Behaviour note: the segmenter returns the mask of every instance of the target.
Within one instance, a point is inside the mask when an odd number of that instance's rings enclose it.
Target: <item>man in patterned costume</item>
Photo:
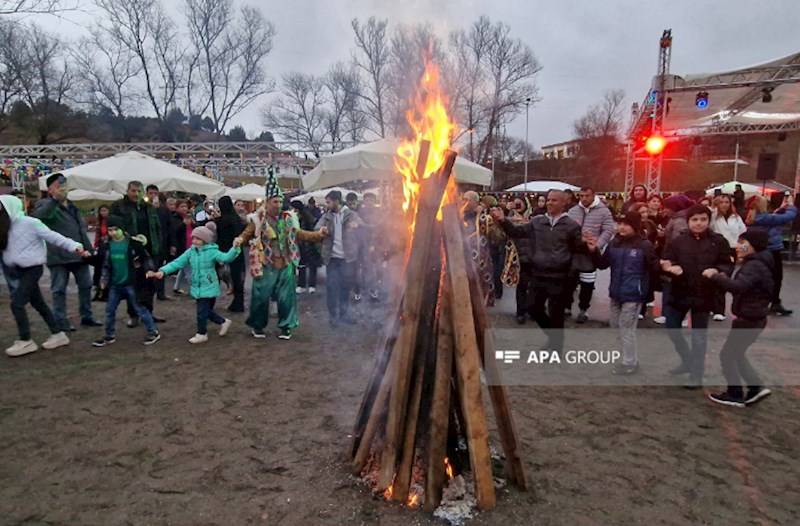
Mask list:
[[[327,234],[326,228],[316,232],[300,230],[298,217],[293,210],[282,211],[283,193],[272,170],[270,168],[266,189],[266,202],[257,210],[248,216],[248,224],[240,236],[242,243],[249,243],[250,250],[249,259],[250,272],[253,279],[249,316],[246,322],[252,329],[252,335],[256,338],[266,338],[264,331],[269,319],[269,303],[272,298],[276,299],[278,307],[278,327],[280,331],[278,338],[286,340],[291,338],[292,332],[299,324],[295,276],[300,257],[297,241],[320,242]]]

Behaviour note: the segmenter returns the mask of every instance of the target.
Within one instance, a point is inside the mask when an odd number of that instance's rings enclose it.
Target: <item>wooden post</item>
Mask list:
[[[450,405],[451,381],[453,370],[453,334],[451,304],[451,292],[447,278],[442,285],[441,297],[439,306],[438,333],[434,381],[429,428],[428,457],[424,509],[430,513],[440,504],[446,476],[444,466],[447,448]]]
[[[443,165],[438,173],[423,181],[420,193],[411,250],[406,268],[405,281],[407,287],[405,291],[398,338],[392,353],[393,373],[393,383],[390,390],[388,411],[386,423],[386,435],[384,441],[377,489],[382,490],[391,486],[395,473],[397,456],[404,427],[411,373],[413,352],[416,344],[424,289],[424,281],[436,216],[446,184],[451,172],[456,156],[455,152],[448,151]]]
[[[475,478],[476,496],[479,509],[485,510],[493,508],[496,502],[488,439],[488,431],[485,410],[483,406],[480,379],[480,361],[472,310],[461,229],[455,204],[450,204],[444,207],[443,216],[449,281],[452,292],[452,307],[456,370],[465,421],[465,426],[471,466]]]

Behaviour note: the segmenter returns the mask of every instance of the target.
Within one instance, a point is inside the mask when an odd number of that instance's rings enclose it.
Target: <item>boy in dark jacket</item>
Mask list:
[[[610,327],[619,330],[623,354],[622,364],[615,364],[613,374],[626,375],[635,373],[638,369],[638,360],[636,342],[636,332],[638,317],[642,304],[647,300],[650,284],[650,277],[658,267],[658,262],[653,245],[640,235],[641,217],[637,211],[630,211],[618,219],[617,234],[601,253],[598,249],[598,238],[587,235],[587,247],[592,254],[595,265],[600,269],[611,268],[611,279],[609,288],[610,304]]]
[[[669,372],[676,375],[689,373],[688,389],[701,387],[704,373],[708,322],[714,303],[716,288],[711,280],[702,275],[707,268],[729,273],[733,265],[730,254],[730,246],[723,236],[709,230],[710,210],[702,205],[694,205],[686,211],[688,230],[678,236],[666,246],[661,263],[662,270],[671,276],[671,290],[665,307],[666,323],[669,335],[681,360],[680,365]],[[691,351],[680,330],[683,320],[691,311],[692,339]]]
[[[748,230],[740,236],[736,249],[738,264],[731,277],[714,269],[704,270],[703,275],[725,290],[733,293],[732,313],[736,316],[732,323],[732,329],[721,350],[720,357],[722,368],[728,387],[725,392],[708,395],[712,401],[725,405],[743,407],[747,404],[752,404],[771,394],[770,390],[763,387],[760,378],[745,356],[747,350],[765,328],[773,289],[772,266],[774,264],[772,256],[768,249],[769,239],[768,233],[762,230]],[[744,386],[749,386],[748,390],[744,392]]]
[[[107,222],[109,245],[103,265],[101,282],[109,291],[106,307],[105,336],[93,342],[94,347],[103,347],[115,343],[115,330],[116,312],[120,302],[124,299],[127,301],[129,311],[133,311],[143,322],[147,330],[147,336],[144,341],[144,345],[152,345],[161,339],[152,315],[149,310],[138,302],[135,284],[142,284],[146,279],[145,274],[147,270],[152,270],[152,260],[145,248],[147,240],[143,235],[131,237],[124,232],[124,220],[117,216],[109,216]]]

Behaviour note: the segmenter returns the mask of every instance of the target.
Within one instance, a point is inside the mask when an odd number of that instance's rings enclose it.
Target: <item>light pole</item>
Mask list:
[[[525,191],[527,191],[528,173],[528,164],[529,154],[528,150],[529,138],[529,108],[531,99],[530,97],[526,99],[525,105],[526,109],[526,129],[524,150],[525,154],[524,159],[524,185]]]

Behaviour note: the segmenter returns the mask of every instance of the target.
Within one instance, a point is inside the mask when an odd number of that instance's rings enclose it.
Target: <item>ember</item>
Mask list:
[[[393,312],[357,417],[351,451],[354,472],[369,480],[375,491],[388,499],[432,511],[440,504],[447,480],[469,480],[474,486],[474,501],[481,510],[495,506],[495,489],[491,463],[487,423],[480,380],[481,363],[484,349],[492,347],[483,298],[471,258],[467,257],[456,200],[457,190],[451,174],[456,155],[450,148],[455,126],[446,113],[446,99],[438,83],[438,69],[428,64],[407,117],[414,136],[400,145],[394,165],[402,176],[409,235],[402,291],[395,300]],[[504,386],[489,386],[489,392],[505,454],[507,479],[522,489],[527,485],[518,450],[518,441]],[[457,447],[459,441],[466,445],[465,451]],[[460,477],[466,470],[470,477]]]

